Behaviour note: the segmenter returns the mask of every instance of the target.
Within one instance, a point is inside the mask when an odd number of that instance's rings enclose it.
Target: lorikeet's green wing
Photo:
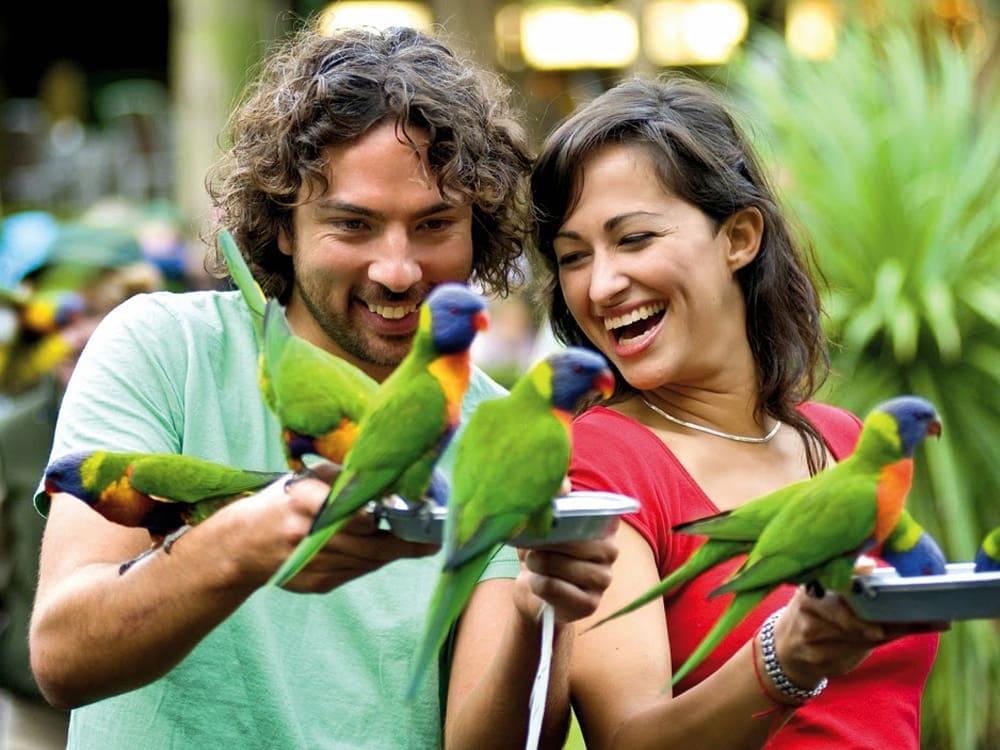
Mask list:
[[[335,482],[310,531],[272,578],[271,584],[282,585],[296,575],[354,513],[368,503],[398,492],[412,502],[420,501],[427,490],[437,460],[457,426],[462,403],[472,373],[469,349],[476,332],[486,326],[485,299],[462,284],[442,284],[433,290],[420,310],[420,320],[411,350],[396,369],[378,388],[370,407],[361,420],[358,435]]]
[[[312,453],[336,464],[342,464],[357,435],[359,421],[370,405],[378,388],[378,383],[355,365],[293,334],[288,324],[283,307],[275,300],[268,300],[265,309],[261,372],[270,389],[273,409],[282,428],[289,465],[294,471],[302,468],[302,456]]]
[[[820,567],[835,558],[846,556],[855,557],[877,542],[875,535],[878,509],[876,477],[840,475],[837,485],[823,484],[819,489],[828,490],[809,494],[783,508],[764,529],[744,564],[733,578],[718,588],[713,594],[775,586],[782,583],[799,579],[803,574]]]
[[[413,661],[409,693],[412,697],[426,671],[468,601],[485,566],[503,543],[527,529],[543,537],[551,527],[554,501],[569,467],[571,447],[570,424],[574,408],[586,395],[597,391],[609,396],[613,388],[613,377],[604,359],[589,350],[570,348],[547,357],[519,379],[508,396],[481,403],[470,419],[456,449],[453,480],[445,526],[445,562],[431,602],[423,639]]]
[[[167,454],[140,454],[135,456],[130,465],[129,479],[133,489],[175,502],[192,503],[215,497],[229,497],[255,491],[277,480],[283,473],[242,469],[185,455]]]

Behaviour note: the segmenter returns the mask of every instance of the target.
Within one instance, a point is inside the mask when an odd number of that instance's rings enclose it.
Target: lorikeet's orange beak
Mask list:
[[[610,370],[603,370],[594,378],[593,385],[593,389],[600,392],[606,400],[613,394],[615,386],[615,380],[614,376]]]

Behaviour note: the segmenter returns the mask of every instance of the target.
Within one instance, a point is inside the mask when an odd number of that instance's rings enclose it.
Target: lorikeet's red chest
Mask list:
[[[876,524],[874,534],[878,543],[883,541],[897,524],[904,506],[907,494],[911,486],[913,473],[914,463],[912,458],[907,458],[886,466],[881,472],[876,492],[877,504]]]
[[[446,399],[448,420],[449,424],[453,427],[457,426],[461,415],[461,404],[470,382],[471,376],[471,354],[466,350],[458,353],[439,357],[428,366],[428,370],[441,384]]]
[[[156,502],[146,494],[136,490],[130,485],[128,471],[125,476],[110,484],[101,491],[93,507],[105,517],[113,522],[132,527],[139,527]]]

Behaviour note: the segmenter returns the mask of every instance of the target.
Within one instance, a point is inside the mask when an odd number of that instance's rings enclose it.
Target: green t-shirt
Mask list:
[[[302,595],[268,587],[258,590],[166,676],[144,687],[73,711],[68,748],[99,750],[260,748],[270,750],[338,748],[350,749],[435,748],[442,743],[437,675],[431,673],[414,701],[405,698],[410,659],[418,645],[429,600],[440,569],[440,554],[427,558],[399,560],[323,595]],[[248,312],[237,292],[194,292],[182,294],[158,293],[133,297],[106,317],[86,348],[62,402],[52,456],[83,448],[182,453],[249,469],[285,470],[278,422],[262,403],[257,385],[256,348]],[[465,398],[465,417],[481,399],[501,395],[500,388],[478,370]],[[518,566],[514,551],[504,548],[483,577],[515,577]],[[442,465],[449,471],[455,440]]]

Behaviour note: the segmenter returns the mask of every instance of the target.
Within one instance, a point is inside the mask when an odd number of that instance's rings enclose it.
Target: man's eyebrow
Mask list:
[[[315,204],[318,210],[326,212],[339,212],[374,218],[381,218],[382,214],[369,208],[346,201],[331,199],[319,199]],[[459,207],[457,203],[446,201],[441,201],[424,208],[415,214],[415,218],[422,218]]]
[[[314,204],[318,210],[326,212],[339,212],[355,214],[370,217],[376,217],[380,215],[371,209],[345,201],[328,199],[320,199]]]

